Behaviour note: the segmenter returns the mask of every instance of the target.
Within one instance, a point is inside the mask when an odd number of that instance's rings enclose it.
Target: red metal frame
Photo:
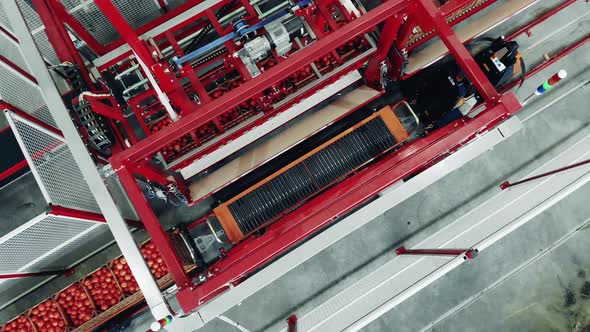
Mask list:
[[[502,96],[496,91],[446,22],[440,11],[428,0],[422,0],[411,2],[403,0],[390,0],[351,22],[339,27],[321,38],[313,44],[267,70],[254,80],[249,80],[223,96],[197,108],[200,112],[189,112],[175,123],[111,158],[111,163],[152,238],[160,250],[179,287],[178,300],[184,311],[188,312],[225,289],[229,284],[238,282],[246,275],[313,233],[321,229],[341,215],[365,201],[396,181],[423,169],[446,153],[477,134],[489,129],[520,109],[520,105],[512,94]],[[435,30],[451,51],[485,99],[489,107],[487,111],[472,120],[463,119],[407,146],[373,166],[360,172],[269,227],[264,235],[256,238],[249,238],[228,252],[226,257],[211,267],[212,276],[205,282],[195,286],[192,282],[134,177],[133,172],[137,172],[135,165],[149,158],[167,144],[212,120],[227,110],[232,109],[251,96],[256,95],[309,63],[309,59],[317,59],[330,52],[344,40],[348,40],[367,32],[385,20],[387,30],[379,45],[387,50],[393,45],[404,9],[424,27]],[[151,57],[148,45],[139,39],[109,0],[96,0],[97,4],[122,32],[124,37],[138,56],[154,71],[154,75],[161,81],[166,71]],[[383,57],[383,51],[375,55],[370,62],[373,81]],[[169,87],[162,89],[169,93],[179,89]]]
[[[306,48],[261,74],[254,80],[250,80],[233,90],[231,94],[226,94],[208,104],[207,109],[202,112],[194,112],[183,117],[173,126],[167,127],[153,135],[150,140],[144,140],[119,155],[113,156],[111,161],[118,166],[124,163],[133,162],[148,157],[159,150],[162,146],[190,132],[199,126],[212,120],[227,110],[236,107],[250,96],[256,95],[309,63],[309,59],[316,59],[329,52],[340,44],[342,40],[348,40],[365,32],[401,10],[405,7],[407,0],[398,0],[387,2],[325,37],[314,43],[313,47]],[[98,0],[97,3],[103,2],[109,0]]]
[[[286,216],[279,222],[269,226],[264,235],[254,238],[249,238],[228,252],[226,257],[209,268],[214,277],[194,288],[181,290],[177,298],[184,310],[193,309],[244,276],[262,266],[281,253],[324,227],[396,182],[420,171],[432,161],[447,153],[457,146],[466,143],[468,138],[489,130],[520,109],[520,105],[513,94],[502,97],[502,102],[473,119],[462,119],[424,138],[419,139],[401,149],[396,153],[388,156],[373,166],[363,170],[354,176],[327,191],[292,213]]]
[[[180,75],[190,79],[203,104],[198,105],[188,98],[178,78],[170,74],[168,63],[159,63],[152,55],[151,46],[139,39],[139,35],[201,2],[192,0],[136,30],[132,29],[110,0],[96,0],[97,5],[121,33],[123,38],[108,45],[91,45],[93,38],[68,14],[58,0],[46,0],[61,19],[96,51],[101,55],[126,41],[162,85],[162,89],[181,110],[182,117],[176,122],[112,157],[111,162],[140,217],[161,253],[179,288],[177,299],[185,312],[189,312],[269,262],[285,251],[331,223],[339,217],[394,183],[429,167],[479,134],[488,130],[518,111],[521,106],[513,94],[502,96],[493,87],[448,24],[444,18],[468,1],[454,0],[437,9],[430,0],[389,0],[362,16],[343,25],[319,15],[311,24],[319,39],[286,59],[276,58],[278,63],[254,79],[244,74],[245,82],[218,98],[211,98],[204,89],[204,78],[196,77],[192,71],[181,70]],[[135,179],[135,174],[151,177],[161,182],[168,180],[167,176],[146,163],[153,155],[174,141],[188,134],[196,141],[194,131],[251,98],[262,104],[261,92],[301,69],[312,61],[328,54],[334,55],[338,63],[342,62],[335,50],[342,42],[373,30],[385,21],[376,54],[371,55],[366,73],[366,80],[373,85],[379,82],[381,64],[392,45],[399,49],[407,40],[412,30],[405,27],[417,23],[425,30],[440,37],[484,98],[488,109],[473,119],[464,118],[407,145],[335,186],[277,222],[269,226],[263,235],[249,238],[227,252],[221,260],[210,267],[210,276],[205,283],[194,285]],[[514,32],[512,36],[528,31],[531,27],[576,1],[567,0],[541,17]],[[564,50],[555,58],[529,72],[529,77],[587,42],[587,38]],[[169,31],[160,35],[178,51],[179,47],[174,35]],[[230,59],[227,65],[233,65],[244,75],[240,62]],[[320,0],[317,12],[329,13]],[[210,10],[195,18],[214,16]],[[330,30],[317,29],[316,23],[328,26]],[[468,16],[464,16],[451,23],[456,24]],[[220,34],[221,26],[214,25]],[[179,28],[190,22],[181,22]],[[421,41],[410,46],[416,47]],[[223,1],[214,7],[222,6]]]
[[[55,205],[51,205],[50,214],[57,216],[61,216],[65,217],[81,219],[90,221],[94,221],[100,223],[106,223],[106,220],[102,214],[101,214],[73,209]],[[140,221],[126,220],[126,223],[130,226],[143,229],[144,226]]]
[[[55,51],[58,58],[61,62],[68,61],[77,65],[84,80],[90,85],[91,81],[89,73],[81,57],[68,34],[65,27],[58,18],[58,17],[45,0],[31,0],[44,25],[47,36]]]
[[[73,16],[68,12],[62,3],[58,0],[47,0],[47,3],[52,11],[56,14],[56,19],[62,20],[60,21],[65,24],[79,37],[86,42],[89,47],[99,55],[104,54],[108,52],[108,48],[99,43]],[[40,16],[43,17],[43,13],[39,12]]]
[[[100,45],[65,9],[57,0],[45,0],[58,17],[101,55],[126,41],[162,85],[162,89],[183,112],[181,119],[128,149],[113,156],[111,162],[140,217],[159,249],[180,290],[177,299],[185,312],[189,312],[226,289],[229,285],[241,282],[245,277],[304,239],[327,226],[339,217],[394,183],[424,170],[481,133],[487,131],[519,110],[521,106],[512,94],[501,96],[491,85],[444,18],[468,0],[453,0],[437,9],[430,0],[389,0],[361,17],[342,25],[318,15],[320,26],[328,25],[331,31],[325,32],[311,22],[312,27],[318,36],[318,41],[287,59],[276,58],[277,64],[254,79],[244,75],[246,82],[213,101],[194,72],[182,70],[180,75],[190,79],[203,104],[198,105],[185,97],[185,92],[178,79],[169,73],[170,69],[167,63],[159,63],[152,55],[150,46],[137,37],[141,34],[202,1],[192,0],[136,30],[132,29],[110,0],[95,0],[97,4],[124,38],[107,45]],[[418,22],[424,31],[434,31],[431,35],[409,47],[415,47],[432,36],[439,35],[485,99],[488,109],[473,119],[465,118],[415,141],[337,185],[269,227],[263,235],[249,238],[227,252],[221,260],[210,267],[210,277],[205,283],[194,285],[135,179],[135,173],[159,181],[169,181],[167,176],[146,162],[155,153],[178,138],[190,133],[193,139],[195,129],[216,119],[221,114],[253,96],[259,99],[260,93],[308,64],[311,59],[317,59],[326,54],[331,54],[341,63],[335,50],[342,42],[372,30],[382,22],[386,22],[379,41],[378,51],[370,59],[365,78],[374,86],[380,78],[379,66],[384,59],[384,54],[393,46],[402,49],[412,31],[406,27]],[[575,1],[567,0],[549,12],[516,31],[509,38],[524,32]],[[554,58],[529,72],[531,76],[587,42],[587,38],[567,48]],[[178,51],[175,38],[169,30],[156,38],[165,38]],[[241,62],[231,59],[229,63],[240,69]],[[328,13],[321,0],[318,12]],[[451,23],[455,24],[477,11],[473,11]],[[195,19],[212,14],[211,9]],[[191,22],[185,21],[176,26],[181,27]],[[212,8],[218,8],[225,3],[221,2]],[[401,25],[404,15],[408,19]],[[215,25],[219,33],[222,27]],[[183,181],[177,181],[182,188]]]

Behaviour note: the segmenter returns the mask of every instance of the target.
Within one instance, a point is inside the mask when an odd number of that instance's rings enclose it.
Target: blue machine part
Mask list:
[[[174,64],[179,67],[186,63],[193,61],[221,46],[226,42],[255,31],[270,23],[280,19],[294,10],[298,8],[302,8],[308,6],[311,2],[311,0],[304,0],[297,3],[295,7],[279,11],[254,25],[248,26],[246,22],[243,19],[236,22],[234,26],[234,32],[217,39],[202,47],[182,57],[173,59]]]

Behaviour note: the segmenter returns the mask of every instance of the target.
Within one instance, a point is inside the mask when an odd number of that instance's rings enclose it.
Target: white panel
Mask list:
[[[68,146],[61,137],[22,118],[11,112],[7,112],[7,117],[17,138],[41,189],[52,204],[75,209],[93,212],[99,212],[100,210],[80,170],[75,162]]]

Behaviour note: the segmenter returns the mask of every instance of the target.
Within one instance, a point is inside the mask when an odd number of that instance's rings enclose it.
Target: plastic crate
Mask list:
[[[83,287],[87,290],[90,295],[90,297],[94,303],[98,312],[104,311],[120,302],[124,297],[123,291],[113,273],[107,266],[103,266],[82,280]],[[106,274],[104,281],[111,285],[105,288],[101,288],[100,284],[100,275]],[[110,294],[110,291],[115,288],[114,294]]]
[[[122,255],[109,263],[108,266],[113,272],[113,273],[125,295],[130,295],[135,293],[140,290],[136,280],[131,271],[128,264],[127,265],[126,260]]]
[[[70,330],[69,323],[63,310],[57,302],[52,299],[48,299],[39,304],[27,312],[28,317],[30,318],[37,332],[66,332]],[[50,319],[54,319],[54,323],[50,322]]]
[[[79,283],[74,283],[53,296],[53,298],[62,308],[72,327],[76,327],[81,325],[95,317],[97,313],[96,306],[87,290]],[[80,312],[84,309],[87,309],[89,315],[85,315]],[[75,292],[71,292],[71,290],[80,291],[76,297]]]
[[[17,317],[4,325],[2,327],[0,330],[2,332],[16,332],[20,331],[18,325],[12,326],[13,323],[21,325],[22,324],[27,324],[28,322],[28,327],[26,326],[24,327],[24,331],[27,332],[37,332],[37,330],[32,322],[29,317],[24,314],[22,314]]]

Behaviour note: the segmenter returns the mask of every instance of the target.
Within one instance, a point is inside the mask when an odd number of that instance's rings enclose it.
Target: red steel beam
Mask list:
[[[172,72],[171,68],[165,63],[157,63],[148,47],[147,43],[139,38],[135,31],[126,20],[111,0],[94,0],[97,6],[112,24],[135,53],[139,60],[145,64],[158,82],[163,92],[167,94],[171,102],[184,111],[189,112],[198,105],[187,96],[181,83]]]
[[[380,68],[382,62],[386,60],[387,55],[395,42],[401,25],[404,20],[402,15],[394,15],[386,20],[377,45],[377,52],[369,58],[368,65],[365,74],[366,81],[373,87],[380,87],[381,72]]]
[[[183,117],[173,125],[161,130],[123,152],[111,158],[111,162],[117,165],[150,157],[164,145],[179,137],[188,133],[199,126],[217,117],[227,110],[232,109],[251,96],[255,95],[283,79],[287,76],[337,47],[344,41],[359,36],[400,11],[406,7],[408,0],[389,0],[352,22],[347,24],[315,43],[313,47],[306,48],[261,74],[256,79],[246,82],[239,87],[206,105],[206,110],[204,106],[197,111]],[[106,1],[104,0],[97,0],[97,4]]]
[[[1,182],[7,179],[28,166],[28,164],[26,160],[22,160],[9,168],[2,172],[0,172],[0,182]]]
[[[61,22],[66,24],[76,35],[86,42],[89,47],[100,56],[108,52],[108,49],[100,43],[87,31],[85,27],[80,24],[79,21],[70,14],[59,0],[47,0],[51,10],[55,12],[56,19],[60,20]]]
[[[100,214],[68,208],[56,205],[52,205],[49,213],[53,215],[58,216],[73,218],[82,219],[96,222],[101,223],[106,223],[106,220],[102,214]],[[126,223],[130,226],[137,228],[143,229],[144,227],[142,223],[138,221],[126,220]]]

